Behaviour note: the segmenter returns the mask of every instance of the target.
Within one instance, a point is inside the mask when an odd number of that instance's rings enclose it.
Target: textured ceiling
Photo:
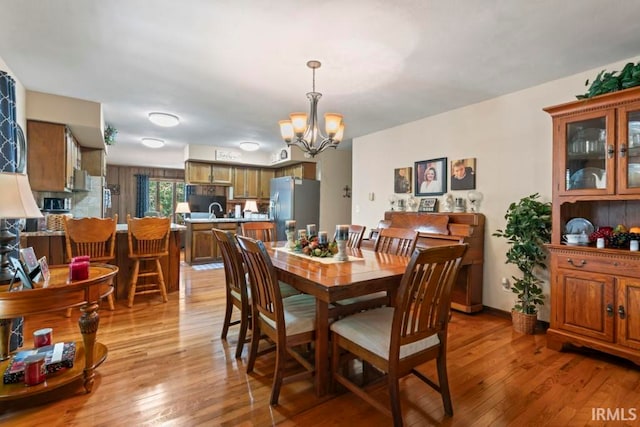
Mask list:
[[[238,147],[240,141],[256,141],[271,152],[283,146],[276,123],[293,111],[309,111],[305,93],[311,90],[311,72],[305,65],[309,59],[319,59],[323,64],[316,74],[316,89],[323,93],[319,110],[344,113],[348,139],[491,98],[640,54],[640,2],[628,0],[612,3],[595,0],[437,0],[351,0],[329,1],[283,0],[274,1],[224,0],[48,0],[30,1],[0,0],[0,55],[27,89],[101,102],[106,122],[118,128],[118,143],[109,150],[109,163],[173,167],[183,167],[183,145],[192,144]],[[149,111],[166,111],[179,115],[183,122],[176,128],[159,128],[145,119]],[[168,144],[158,151],[140,146],[141,137],[163,138]],[[576,94],[586,89],[578,84]]]

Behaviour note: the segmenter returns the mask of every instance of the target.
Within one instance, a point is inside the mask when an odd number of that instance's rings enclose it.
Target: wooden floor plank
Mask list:
[[[246,375],[247,348],[239,360],[234,358],[238,327],[231,327],[227,342],[219,339],[224,312],[224,270],[195,271],[183,264],[180,292],[170,294],[168,304],[162,304],[158,296],[138,297],[130,310],[121,302],[115,311],[102,310],[98,339],[109,347],[108,359],[98,369],[93,393],[85,395],[79,382],[38,400],[1,404],[0,424],[14,426],[117,426],[121,425],[234,426],[349,426],[353,425],[388,426],[392,421],[349,392],[317,399],[310,379],[284,385],[278,407],[268,405],[275,359],[273,354],[259,357],[254,374]],[[455,312],[450,323],[448,363],[454,410],[454,418],[444,416],[440,395],[413,376],[402,379],[401,392],[404,419],[407,426],[560,425],[604,425],[592,419],[592,408],[634,409],[640,417],[640,369],[629,362],[592,351],[557,352],[547,349],[545,335],[525,336],[513,333],[509,320],[484,313],[468,315]],[[54,341],[79,339],[76,309],[72,319],[66,318],[62,312],[28,317],[25,322],[25,334],[29,342],[33,330],[47,326],[54,327]],[[425,364],[420,370],[431,376],[435,375],[434,364]],[[381,388],[376,391],[377,398],[384,402],[388,397],[386,390]],[[614,425],[633,425],[630,421]]]

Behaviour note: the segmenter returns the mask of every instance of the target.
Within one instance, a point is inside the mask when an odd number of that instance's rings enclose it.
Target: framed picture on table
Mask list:
[[[33,289],[33,284],[31,279],[29,275],[26,271],[22,263],[18,258],[10,257],[9,259],[14,270],[14,274],[9,286],[10,290],[16,289],[15,284],[16,281],[20,281],[23,288],[29,289]]]
[[[420,202],[418,210],[420,212],[436,212],[437,210],[437,202],[438,202],[437,198],[423,198]]]
[[[415,163],[415,196],[422,196],[443,195],[447,190],[447,158],[440,158],[416,162]]]

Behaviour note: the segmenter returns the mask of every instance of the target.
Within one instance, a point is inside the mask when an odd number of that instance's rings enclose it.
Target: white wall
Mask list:
[[[510,312],[515,296],[500,289],[501,278],[518,275],[517,268],[505,264],[505,253],[508,248],[504,240],[490,236],[496,229],[504,227],[504,215],[510,203],[536,192],[546,201],[551,201],[552,149],[552,121],[542,108],[575,100],[575,94],[586,93],[585,80],[592,79],[605,67],[608,71],[621,70],[625,63],[639,60],[629,59],[514,93],[358,138],[353,140],[353,196],[352,223],[375,226],[389,207],[388,196],[393,193],[393,168],[413,166],[415,161],[446,157],[450,160],[461,158],[476,158],[476,189],[485,195],[480,210],[486,217],[483,298],[483,305]],[[540,311],[539,318],[549,320],[548,282],[545,286],[546,304]],[[466,197],[466,191],[452,192],[459,197]],[[369,201],[367,195],[371,192],[375,193],[375,201]]]

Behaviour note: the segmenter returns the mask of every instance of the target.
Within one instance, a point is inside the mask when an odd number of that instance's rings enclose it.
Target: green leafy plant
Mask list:
[[[114,145],[116,141],[116,138],[118,131],[117,129],[110,125],[107,125],[104,132],[104,139],[106,144],[109,145]]]
[[[621,72],[617,75],[617,71],[610,72],[606,72],[603,70],[598,74],[589,87],[588,92],[582,95],[576,95],[577,99],[587,99],[599,95],[629,88],[640,85],[640,61],[637,64],[627,63]],[[587,79],[584,86],[589,86],[589,80]]]
[[[536,193],[521,199],[516,203],[511,203],[505,216],[506,224],[504,230],[497,229],[493,236],[506,238],[510,247],[506,254],[507,259],[506,264],[515,264],[524,276],[520,278],[513,276],[513,285],[511,290],[518,295],[514,310],[527,314],[536,314],[538,305],[544,305],[544,297],[541,286],[542,282],[534,273],[536,267],[546,269],[546,252],[544,244],[549,242],[551,237],[551,203],[539,201],[539,194]]]

